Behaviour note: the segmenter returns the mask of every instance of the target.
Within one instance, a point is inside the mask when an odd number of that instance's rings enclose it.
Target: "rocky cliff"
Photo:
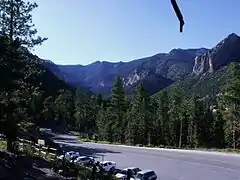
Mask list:
[[[197,95],[205,99],[215,102],[217,95],[220,91],[221,87],[227,82],[227,75],[226,73],[228,65],[232,62],[238,62],[240,65],[240,37],[235,34],[231,34],[228,36],[211,49],[203,54],[195,58],[195,63],[193,67],[193,72],[189,74],[180,81],[172,83],[167,89],[170,93],[173,88],[178,86],[182,89],[184,94],[184,98],[188,99],[194,96],[192,95]],[[155,96],[159,96],[157,92]]]
[[[193,67],[193,73],[198,75],[206,72],[210,72],[211,73],[217,70],[221,67],[226,65],[230,62],[236,61],[240,62],[240,37],[233,33],[227,37],[220,42],[214,47],[202,55],[196,57],[195,59],[195,63]]]

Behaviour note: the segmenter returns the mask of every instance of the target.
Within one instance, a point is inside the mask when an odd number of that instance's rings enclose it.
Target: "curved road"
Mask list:
[[[131,166],[138,167],[144,169],[152,169],[157,173],[158,179],[163,180],[240,180],[240,155],[229,154],[223,153],[203,152],[195,151],[173,150],[169,150],[154,148],[145,148],[111,145],[79,142],[76,137],[72,136],[64,135],[58,135],[53,139],[58,143],[63,144],[63,148],[67,151],[72,150],[79,151],[80,154],[93,156],[100,160],[104,157],[104,160],[114,160],[117,164],[117,168],[125,168]]]

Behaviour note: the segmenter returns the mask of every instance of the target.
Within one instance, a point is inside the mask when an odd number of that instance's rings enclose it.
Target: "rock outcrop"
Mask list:
[[[195,63],[193,69],[193,73],[198,75],[206,72],[210,72],[211,73],[217,70],[221,67],[226,65],[231,62],[240,62],[240,37],[233,33],[219,43],[214,47],[202,55],[196,57],[195,59]]]

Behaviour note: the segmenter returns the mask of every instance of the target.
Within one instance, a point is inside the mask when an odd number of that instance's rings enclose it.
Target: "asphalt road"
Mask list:
[[[103,158],[106,160],[114,160],[117,164],[117,168],[125,168],[131,166],[138,167],[144,169],[151,169],[155,171],[157,175],[159,180],[240,180],[240,155],[235,155],[220,153],[206,153],[190,151],[177,151],[132,147],[109,145],[90,143],[86,143],[80,142],[73,136],[63,135],[59,135],[54,138],[56,142],[63,144],[63,148],[67,151],[72,150],[78,151],[80,154],[93,156],[99,160]]]

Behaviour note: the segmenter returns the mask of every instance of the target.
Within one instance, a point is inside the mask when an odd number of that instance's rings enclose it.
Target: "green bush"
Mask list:
[[[53,168],[55,172],[59,172],[57,171],[60,170],[60,169],[64,171],[63,175],[70,175],[76,177],[77,177],[78,180],[85,180],[92,179],[92,168],[83,166],[79,166],[74,164],[71,162],[67,160],[56,159],[53,163]],[[96,172],[95,176],[95,180],[114,180],[115,178],[110,174],[104,172],[100,173],[101,172]]]
[[[165,148],[165,146],[163,145],[159,145],[159,148]]]
[[[79,138],[82,139],[89,139],[89,138],[88,134],[80,134]]]
[[[0,140],[0,149],[2,150],[6,150],[7,146],[7,142],[4,140]]]

